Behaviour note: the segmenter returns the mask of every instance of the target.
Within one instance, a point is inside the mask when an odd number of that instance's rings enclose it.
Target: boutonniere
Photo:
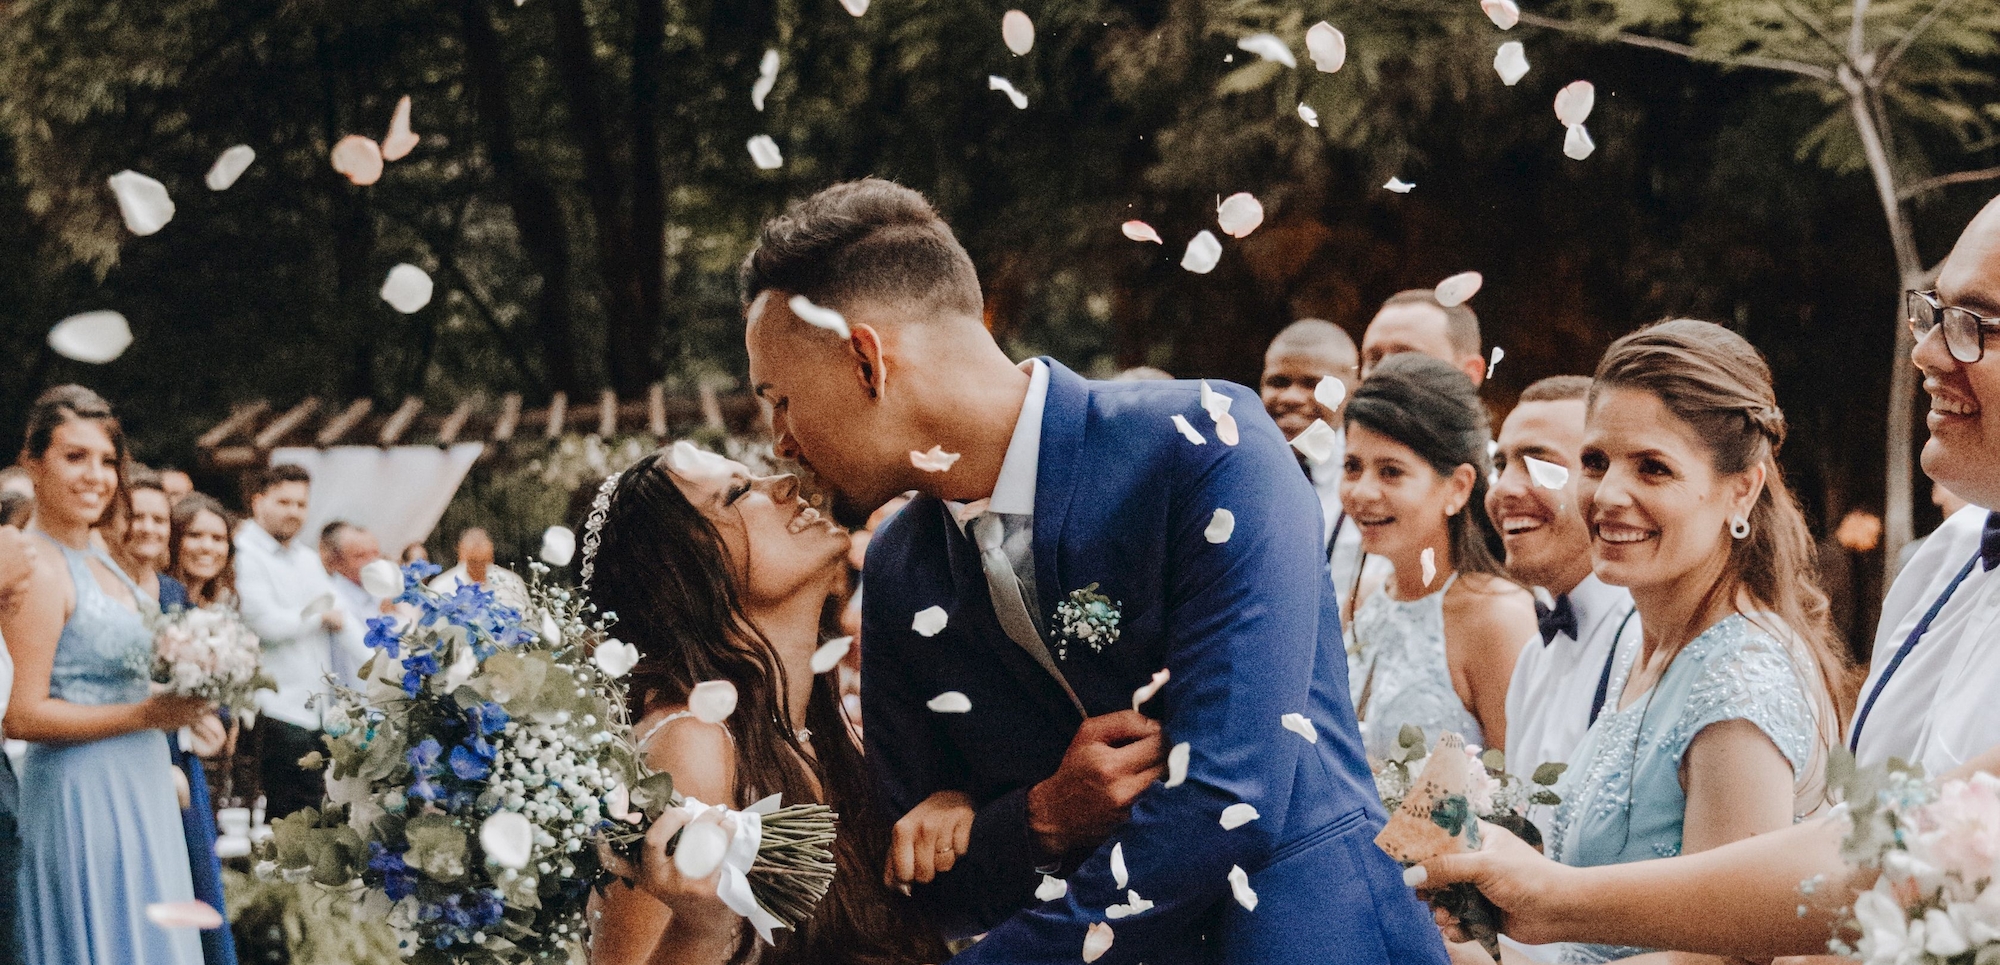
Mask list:
[[[1099,584],[1093,583],[1071,593],[1068,598],[1057,606],[1055,611],[1058,623],[1056,638],[1056,656],[1066,661],[1071,644],[1086,645],[1096,654],[1118,640],[1122,615],[1119,604],[1097,592]]]

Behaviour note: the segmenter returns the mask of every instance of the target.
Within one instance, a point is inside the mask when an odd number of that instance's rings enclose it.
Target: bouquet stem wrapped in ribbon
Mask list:
[[[678,797],[669,775],[648,769],[625,719],[623,678],[638,656],[569,591],[544,584],[536,564],[528,615],[496,603],[489,590],[466,584],[448,597],[423,587],[434,566],[363,575],[401,587],[397,600],[415,615],[369,620],[368,643],[377,651],[364,671],[364,691],[341,691],[326,711],[327,804],[277,822],[263,869],[350,893],[394,928],[406,957],[423,964],[515,965],[570,961],[587,940],[586,904],[592,892],[615,879],[599,858],[602,843],[635,861],[647,828],[669,808],[689,810],[694,817],[670,844],[676,862],[706,874],[720,864],[718,894],[768,941],[808,919],[831,882],[835,815],[823,805],[780,807],[775,798],[739,811]]]

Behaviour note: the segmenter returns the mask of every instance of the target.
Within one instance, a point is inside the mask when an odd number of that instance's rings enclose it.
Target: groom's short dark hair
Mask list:
[[[745,305],[767,290],[790,292],[835,309],[856,300],[920,300],[940,309],[978,316],[983,313],[983,296],[972,260],[922,194],[892,182],[873,177],[836,184],[792,205],[786,213],[764,224],[757,245],[741,266],[739,280]]]

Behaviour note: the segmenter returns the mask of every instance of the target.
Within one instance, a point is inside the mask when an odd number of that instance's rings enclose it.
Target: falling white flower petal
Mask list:
[[[1239,192],[1226,198],[1218,207],[1218,222],[1224,233],[1239,239],[1250,235],[1264,221],[1264,209],[1260,202],[1249,192]]]
[[[1143,898],[1135,891],[1127,889],[1127,902],[1107,906],[1105,913],[1107,919],[1116,920],[1135,915],[1152,909],[1156,905],[1153,901]]]
[[[161,928],[210,930],[222,928],[225,920],[214,907],[202,901],[189,901],[148,904],[146,911],[147,919]]]
[[[1231,414],[1224,412],[1214,418],[1217,436],[1225,445],[1234,446],[1238,444],[1240,440],[1237,422]]]
[[[157,180],[132,170],[124,170],[110,177],[108,183],[115,196],[121,215],[128,229],[137,236],[147,236],[157,232],[174,217],[175,206],[164,186]]]
[[[1068,887],[1066,881],[1045,874],[1035,892],[1037,900],[1046,902],[1057,900],[1066,896],[1068,892]]]
[[[1220,819],[1221,827],[1227,830],[1233,830],[1259,818],[1259,814],[1253,806],[1247,803],[1237,803],[1229,806],[1222,811]]]
[[[502,868],[518,871],[526,867],[530,860],[535,829],[527,817],[516,811],[500,810],[489,816],[482,822],[479,833],[479,843],[487,861]]]
[[[1233,865],[1227,876],[1235,899],[1245,910],[1254,911],[1258,903],[1258,896],[1249,884],[1247,873],[1239,866]]]
[[[1032,48],[1035,35],[1034,26],[1028,15],[1017,9],[1011,9],[1004,14],[1001,22],[1003,41],[1008,49],[1016,56],[1026,55]]]
[[[1156,230],[1146,222],[1139,220],[1127,220],[1121,227],[1124,236],[1133,241],[1148,241],[1158,244],[1164,244],[1163,240]]]
[[[1100,922],[1089,925],[1082,947],[1082,960],[1086,963],[1094,962],[1108,952],[1114,941],[1115,937],[1112,927],[1107,923]]]
[[[1513,86],[1530,71],[1530,66],[1525,54],[1524,45],[1518,41],[1511,41],[1500,45],[1494,61],[1494,68],[1506,86]]]
[[[759,134],[750,138],[746,144],[755,166],[761,170],[773,170],[782,166],[783,162],[782,154],[777,144],[769,135]]]
[[[1298,113],[1301,119],[1310,126],[1316,128],[1320,127],[1317,113],[1312,107],[1302,102],[1298,106]]]
[[[1318,732],[1316,726],[1312,720],[1304,715],[1296,713],[1289,713],[1282,716],[1281,723],[1284,728],[1297,734],[1306,739],[1310,743],[1316,744],[1318,740]]]
[[[917,613],[914,617],[912,627],[915,632],[924,637],[932,637],[946,627],[949,616],[941,606],[933,606]]]
[[[1133,709],[1136,713],[1144,703],[1152,699],[1168,681],[1171,675],[1170,669],[1164,668],[1152,674],[1148,683],[1135,690],[1132,703]]]
[[[1196,445],[1206,445],[1206,440],[1188,421],[1183,414],[1174,414],[1171,418],[1172,423],[1184,438]]]
[[[1574,160],[1585,160],[1594,152],[1595,146],[1584,125],[1579,124],[1568,128],[1565,138],[1563,151],[1566,156]]]
[[[419,142],[420,137],[411,130],[412,98],[407,95],[400,98],[393,114],[391,124],[387,135],[380,144],[380,152],[384,161],[397,161],[408,155]]]
[[[1235,521],[1233,514],[1230,510],[1217,508],[1214,513],[1211,521],[1204,531],[1204,537],[1210,544],[1222,544],[1228,542],[1233,532]]]
[[[794,295],[786,302],[789,309],[802,320],[817,327],[829,330],[845,341],[851,337],[851,332],[843,315],[836,310],[817,305],[803,295]]]
[[[765,108],[766,98],[775,86],[780,65],[780,55],[776,49],[767,49],[761,58],[758,77],[753,85],[751,96],[754,108],[761,113]]]
[[[840,0],[842,6],[854,17],[861,17],[867,12],[871,0]]]
[[[229,189],[256,159],[255,151],[247,145],[236,145],[227,149],[220,154],[205,177],[205,183],[213,191],[221,191]]]
[[[1481,0],[1480,6],[1496,26],[1503,30],[1509,30],[1519,22],[1520,12],[1518,5],[1512,0]]]
[[[1569,478],[1569,471],[1567,467],[1529,456],[1524,459],[1531,479],[1539,487],[1552,490],[1559,490],[1565,487]]]
[[[1435,561],[1435,548],[1425,547],[1420,554],[1420,563],[1424,586],[1427,588],[1434,582],[1437,569]]]
[[[1114,844],[1109,861],[1109,867],[1115,883],[1118,888],[1123,889],[1127,887],[1129,882],[1129,875],[1127,866],[1123,855],[1122,842]]]
[[[639,662],[640,654],[635,645],[612,638],[604,640],[594,650],[593,661],[597,667],[610,677],[615,679],[624,676]],[[732,688],[728,697],[733,711],[734,693]],[[729,711],[723,711],[722,716],[726,717]]]
[[[1191,751],[1191,743],[1183,742],[1174,746],[1170,751],[1167,758],[1167,775],[1163,786],[1170,788],[1179,786],[1186,781]]]
[[[1434,290],[1437,303],[1446,308],[1458,307],[1470,299],[1479,291],[1483,284],[1483,276],[1477,271],[1468,271],[1453,275],[1439,283]]]
[[[1411,866],[1403,871],[1403,881],[1407,887],[1415,888],[1420,886],[1428,880],[1428,870],[1420,864]]]
[[[673,857],[675,866],[683,878],[694,880],[704,879],[714,873],[726,855],[731,836],[720,823],[719,816],[709,817],[716,812],[711,811],[698,818],[681,831]]]
[[[603,806],[605,815],[614,820],[637,823],[643,819],[643,815],[630,811],[630,790],[622,783],[616,783],[604,798]]]
[[[1207,380],[1203,379],[1199,381],[1200,404],[1204,411],[1208,413],[1212,419],[1218,419],[1222,415],[1228,413],[1233,405],[1233,398],[1222,393],[1216,392]]]
[[[380,292],[382,299],[402,314],[411,314],[420,310],[428,304],[433,295],[434,283],[428,274],[416,266],[406,263],[402,263],[393,267],[386,277]]]
[[[1290,445],[1305,455],[1316,465],[1324,465],[1331,457],[1338,438],[1336,431],[1322,419],[1316,419],[1312,426],[1290,441]]]
[[[1180,266],[1196,274],[1206,274],[1214,269],[1222,253],[1221,243],[1210,231],[1202,230],[1189,242]]]
[[[1385,189],[1394,193],[1403,194],[1409,193],[1416,185],[1413,183],[1403,181],[1398,177],[1392,177],[1383,186]]]
[[[47,344],[58,354],[75,361],[93,364],[105,364],[118,358],[132,344],[133,336],[125,317],[116,311],[100,310],[72,315],[58,322],[48,333]]]
[[[1270,33],[1259,33],[1238,39],[1237,48],[1256,54],[1263,60],[1277,62],[1289,68],[1295,68],[1297,63],[1292,51],[1283,40]]]
[[[1317,403],[1330,411],[1338,411],[1345,398],[1347,389],[1343,380],[1332,377],[1325,377],[1320,380],[1315,387],[1313,394]]]
[[[917,451],[910,451],[910,461],[915,468],[927,472],[946,472],[961,458],[961,454],[944,451],[940,446],[934,445],[930,450],[921,452]]]
[[[1592,82],[1580,80],[1568,85],[1561,89],[1556,96],[1554,104],[1557,117],[1567,127],[1574,127],[1585,123],[1594,108],[1595,94]]]
[[[835,668],[850,652],[854,638],[850,636],[842,636],[828,641],[816,649],[810,660],[810,669],[815,675],[825,673]]]
[[[1306,32],[1306,44],[1309,55],[1319,71],[1329,73],[1338,72],[1344,65],[1347,55],[1347,47],[1344,33],[1322,20]]]
[[[380,147],[373,139],[360,135],[348,135],[337,142],[331,152],[331,165],[338,172],[344,175],[355,185],[365,186],[377,183],[383,172],[383,157]]]
[[[927,701],[926,707],[934,713],[965,713],[970,711],[971,703],[968,697],[961,692],[955,691],[949,691],[940,694]]]
[[[1494,346],[1490,355],[1490,360],[1486,372],[1486,378],[1491,379],[1495,369],[1499,363],[1505,356],[1505,351],[1501,346]]]
[[[727,680],[718,679],[697,683],[689,695],[688,708],[695,718],[705,723],[720,724],[733,714],[738,702],[738,692],[733,683]]]
[[[1016,88],[1007,78],[997,75],[989,75],[989,90],[1002,92],[1013,104],[1018,109],[1026,109],[1028,102],[1027,96]]]
[[[542,561],[553,567],[565,567],[572,561],[576,547],[576,537],[574,532],[566,526],[556,525],[545,530],[538,555]]]

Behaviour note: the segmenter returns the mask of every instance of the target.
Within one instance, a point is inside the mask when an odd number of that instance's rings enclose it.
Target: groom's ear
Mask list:
[[[851,325],[849,345],[854,364],[854,376],[871,399],[881,400],[886,393],[887,371],[881,336],[872,326],[865,324]]]

